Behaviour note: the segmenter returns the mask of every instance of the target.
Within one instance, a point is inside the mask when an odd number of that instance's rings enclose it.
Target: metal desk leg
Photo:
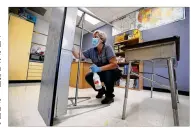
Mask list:
[[[178,97],[179,93],[178,95],[178,89],[176,89],[176,91],[177,103],[179,103],[179,95]]]
[[[131,66],[132,62],[130,60],[128,70],[128,74],[126,80],[125,93],[124,102],[123,106],[122,119],[124,120],[125,119],[126,111],[127,102],[128,94],[128,90],[130,82]]]
[[[78,93],[79,79],[80,75],[80,71],[81,57],[82,44],[83,40],[84,26],[85,13],[84,12],[81,19],[82,21],[81,20],[82,24],[81,35],[80,41],[80,45],[79,54],[80,52],[79,56],[78,67],[77,74],[76,85],[75,100],[74,106],[77,106]]]
[[[176,93],[176,89],[175,85],[176,87],[175,82],[174,76],[173,63],[173,58],[171,58],[167,60],[168,62],[168,69],[170,82],[171,96],[172,107],[173,111],[174,123],[175,126],[179,126],[178,111],[177,100]]]
[[[154,80],[154,65],[155,67],[154,62],[152,59],[152,71],[151,80],[153,81]],[[153,82],[152,83],[151,81],[151,97],[152,99],[153,91]]]
[[[176,93],[177,103],[179,103],[178,91],[177,84],[176,75],[176,71],[174,67],[173,66],[174,74],[175,83]]]

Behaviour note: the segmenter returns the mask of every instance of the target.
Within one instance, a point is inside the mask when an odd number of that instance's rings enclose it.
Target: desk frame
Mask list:
[[[155,83],[158,85],[171,91],[171,98],[173,114],[174,124],[175,126],[179,126],[178,110],[178,106],[177,104],[179,101],[178,96],[178,92],[177,88],[175,70],[173,65],[173,61],[176,57],[177,60],[179,60],[179,37],[172,37],[170,38],[163,39],[147,42],[146,42],[142,44],[137,44],[133,46],[125,46],[124,49],[127,48],[125,57],[126,59],[129,63],[128,70],[128,74],[126,79],[125,94],[123,106],[122,117],[123,121],[126,117],[126,109],[127,105],[128,91],[130,80],[130,75],[135,75],[144,79],[151,81],[151,97],[152,99],[153,91],[153,83]],[[170,87],[167,86],[154,80],[154,75],[158,75],[154,73],[154,69],[155,65],[154,60],[156,59],[163,59],[167,60],[167,64],[169,77],[165,79],[169,79]],[[152,73],[151,79],[140,75],[132,71],[132,63],[137,60],[140,61],[151,61],[152,63]],[[142,52],[144,52],[143,48],[150,48],[151,54],[147,54],[149,53],[146,51],[147,53],[143,55],[140,54],[141,52],[138,52],[139,49],[143,51]],[[151,49],[151,47],[155,47],[157,46],[158,48],[156,52]],[[168,50],[165,54],[163,49]],[[136,51],[136,52],[134,51],[135,49]],[[132,56],[132,57],[130,56],[131,54]],[[171,50],[173,51],[168,51]]]
[[[171,97],[173,113],[174,123],[175,126],[179,126],[178,110],[178,106],[177,104],[179,101],[178,96],[178,92],[175,80],[175,71],[173,67],[173,58],[168,58],[167,60],[169,76],[170,87],[169,87],[166,85],[162,84],[158,82],[153,79],[155,74],[154,74],[153,70],[154,72],[154,65],[153,63],[152,70],[152,77],[151,79],[143,76],[141,76],[138,74],[134,72],[132,72],[132,62],[134,61],[130,61],[129,64],[128,69],[128,73],[126,81],[125,91],[125,95],[123,107],[122,117],[123,121],[126,117],[127,97],[128,99],[128,90],[130,78],[130,75],[135,75],[139,77],[141,77],[146,80],[151,81],[151,97],[152,99],[153,86],[153,82],[164,88],[165,88],[171,91]]]

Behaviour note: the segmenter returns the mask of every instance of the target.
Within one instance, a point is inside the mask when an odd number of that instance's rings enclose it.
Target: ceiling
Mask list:
[[[123,16],[127,14],[137,10],[141,8],[139,7],[87,7],[88,11],[89,10],[98,17],[108,22],[110,22]],[[90,31],[95,30],[95,29],[100,27],[106,24],[102,22],[101,22],[95,25],[93,25],[90,23],[86,21],[84,27],[85,28]],[[80,29],[77,29],[76,33],[80,32]],[[77,22],[78,24],[79,19],[80,19],[78,15]],[[85,35],[87,33],[86,31]]]
[[[93,14],[102,19],[108,22],[110,22],[114,20],[119,18],[120,17],[137,10],[141,8],[139,7],[87,7],[88,11],[89,9]],[[48,7],[43,7],[46,9],[46,13],[42,16],[38,14],[33,12],[38,18],[43,19],[49,22],[51,18],[51,14],[52,8]],[[95,25],[92,24],[86,21],[84,27],[86,29],[90,31],[95,30],[95,29],[100,27],[106,24],[102,22],[101,22]],[[81,33],[81,30],[80,29],[76,29],[76,33]],[[80,17],[78,15],[77,20],[77,22],[76,25],[79,21]],[[88,33],[86,32],[86,30],[84,34]]]

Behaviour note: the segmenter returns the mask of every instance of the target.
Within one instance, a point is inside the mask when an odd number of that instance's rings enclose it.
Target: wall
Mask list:
[[[110,44],[109,45],[113,46],[113,41],[112,32],[112,28],[108,25],[106,25],[97,29],[103,31],[107,34],[107,37],[106,44]],[[83,48],[81,49],[85,50],[91,48],[92,46],[91,41],[92,43],[92,34],[88,33],[89,34],[85,34],[83,38]]]
[[[181,21],[176,22],[165,25],[151,29],[147,30],[145,30],[142,32],[144,41],[154,40],[157,39],[164,38],[176,35],[180,36],[180,61],[178,62],[178,66],[176,70],[177,78],[178,89],[182,91],[189,91],[189,42],[189,27],[190,29],[189,22],[189,16],[190,12],[189,8],[186,8],[186,19]],[[112,29],[110,26],[106,25],[98,29],[105,31],[108,37],[107,43],[113,46],[113,39],[115,39],[111,36],[112,34]],[[85,36],[84,34],[83,47],[84,50],[89,48],[92,47],[91,42],[92,38],[92,34],[86,34]],[[164,76],[168,77],[168,72],[166,68],[156,68],[155,72]],[[166,84],[169,84],[168,81],[159,77],[155,77],[156,80],[161,82],[161,81]],[[148,68],[149,63],[145,62],[144,65],[144,71],[151,71],[151,68]],[[150,86],[150,84],[148,81],[144,80],[144,86]],[[155,85],[153,86],[159,88],[161,88],[159,86]],[[149,75],[145,75],[145,76],[150,77]]]
[[[186,8],[186,19],[181,21],[176,22],[165,25],[155,28],[147,30],[145,30],[142,32],[144,41],[154,40],[157,39],[164,38],[176,35],[179,36],[180,36],[180,61],[178,62],[178,66],[176,70],[177,78],[178,89],[184,91],[189,91],[189,42],[189,27],[190,29],[189,22],[189,16],[190,12],[189,8]],[[156,73],[166,76],[168,76],[168,72],[166,68],[158,68],[154,71],[156,71]],[[148,62],[146,63],[145,61],[144,72],[151,71],[151,68],[148,67]],[[168,81],[158,77],[154,78],[158,81],[162,81],[167,84],[169,84]],[[150,86],[148,81],[146,80],[144,80],[144,86]],[[156,85],[154,85],[155,87],[159,88],[161,88]],[[149,75],[145,75],[145,76],[149,76],[150,77]]]

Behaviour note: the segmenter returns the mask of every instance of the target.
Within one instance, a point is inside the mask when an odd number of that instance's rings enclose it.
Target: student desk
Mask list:
[[[125,52],[125,57],[127,62],[129,62],[127,80],[125,90],[124,104],[123,105],[122,119],[125,119],[126,115],[126,110],[128,93],[128,89],[130,77],[130,75],[136,75],[150,81],[155,83],[171,91],[171,96],[172,108],[173,112],[174,124],[175,126],[179,126],[178,111],[177,107],[178,97],[175,72],[174,65],[176,64],[173,62],[178,62],[180,58],[180,38],[176,36],[172,37],[161,39],[145,42],[131,45],[127,45],[122,48]],[[155,62],[155,66],[160,66],[167,67],[169,75],[169,76],[170,77],[165,79],[169,79],[170,86],[165,85],[161,83],[157,82],[153,80],[153,76],[156,75],[152,70],[151,75],[152,73],[152,78],[147,78],[131,71],[131,63],[135,61],[150,61],[153,63]],[[155,61],[158,61],[157,64]],[[151,68],[154,69],[154,66]]]

